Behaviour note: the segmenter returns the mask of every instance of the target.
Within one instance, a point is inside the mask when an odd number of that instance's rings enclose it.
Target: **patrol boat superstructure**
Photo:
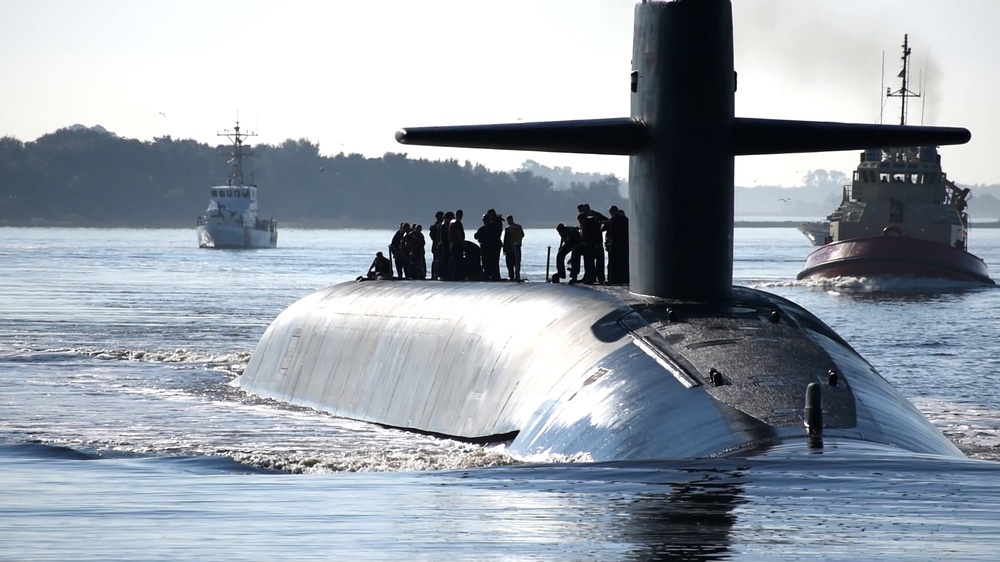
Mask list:
[[[891,148],[870,148],[863,151],[851,185],[844,186],[842,202],[829,218],[829,235],[821,246],[810,254],[797,278],[871,277],[888,275],[939,278],[993,284],[984,261],[967,251],[969,220],[966,211],[970,190],[958,188],[943,172],[937,147],[930,145],[900,147]],[[908,37],[904,36],[900,90],[886,95],[902,99],[900,125],[906,125],[907,98],[918,95],[908,89],[909,55]]]
[[[223,133],[219,136],[226,136],[232,140],[233,148],[228,161],[229,175],[226,185],[219,185],[210,187],[210,202],[205,214],[198,218],[196,231],[200,248],[230,249],[251,248],[275,248],[277,243],[277,222],[270,219],[258,218],[257,187],[253,181],[245,181],[242,159],[253,154],[243,148],[243,142],[247,137],[256,136],[252,133],[241,133],[238,120],[232,133]]]
[[[795,227],[804,234],[813,246],[821,246],[824,244],[829,243],[831,239],[830,234],[830,225],[829,221],[812,221],[801,223]]]
[[[281,313],[264,333],[237,385],[247,392],[384,425],[468,440],[509,440],[512,453],[527,458],[540,452],[596,460],[683,458],[815,450],[888,451],[961,457],[961,453],[857,353],[820,320],[795,304],[766,292],[732,286],[733,156],[846,149],[885,145],[963,143],[970,137],[965,129],[906,127],[735,118],[731,4],[728,0],[643,1],[636,6],[630,118],[407,129],[397,132],[399,142],[432,145],[630,155],[630,288],[521,284],[382,281],[340,283],[306,296]]]

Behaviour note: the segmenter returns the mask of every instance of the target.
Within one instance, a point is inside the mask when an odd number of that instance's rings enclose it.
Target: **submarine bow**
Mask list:
[[[733,162],[736,155],[837,150],[895,145],[963,143],[971,137],[967,129],[890,126],[735,118],[736,76],[733,65],[732,14],[729,0],[674,0],[637,3],[630,79],[631,115],[627,118],[401,129],[395,137],[403,144],[627,155],[630,159],[630,286],[585,288],[555,284],[446,283],[419,281],[379,281],[340,284],[315,292],[289,307],[267,329],[237,385],[249,392],[393,427],[476,441],[511,440],[510,450],[523,458],[542,452],[596,460],[674,458],[752,454],[797,442],[801,449],[854,448],[961,457],[961,453],[837,334],[805,309],[775,295],[732,285]]]

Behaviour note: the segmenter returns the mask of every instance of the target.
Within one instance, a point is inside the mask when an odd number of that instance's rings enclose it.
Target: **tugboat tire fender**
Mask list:
[[[885,228],[882,232],[882,236],[887,237],[891,236],[894,237],[901,237],[905,236],[905,231],[901,228],[897,226],[893,225]]]

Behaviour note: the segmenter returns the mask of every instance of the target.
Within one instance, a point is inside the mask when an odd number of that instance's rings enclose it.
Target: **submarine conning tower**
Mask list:
[[[456,147],[624,155],[630,156],[629,194],[630,208],[630,292],[640,295],[705,302],[728,300],[732,293],[734,174],[734,156],[849,150],[884,147],[962,144],[972,137],[965,128],[901,126],[740,118],[734,116],[737,77],[734,66],[731,0],[645,0],[635,6],[634,40],[630,81],[631,115],[623,118],[401,129],[395,136],[400,143]]]

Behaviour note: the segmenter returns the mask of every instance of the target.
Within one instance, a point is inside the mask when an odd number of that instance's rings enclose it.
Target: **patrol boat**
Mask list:
[[[199,217],[197,223],[197,235],[199,248],[231,249],[254,248],[275,248],[277,244],[277,222],[271,219],[262,219],[258,218],[257,187],[253,181],[245,181],[243,166],[243,159],[253,153],[244,149],[243,144],[245,139],[256,135],[252,133],[242,133],[238,120],[232,133],[225,132],[218,135],[228,137],[233,143],[233,148],[228,161],[229,173],[227,184],[212,186],[209,205],[204,215]]]
[[[844,186],[842,202],[830,216],[829,234],[824,243],[807,257],[804,269],[797,275],[798,279],[845,277],[911,276],[993,284],[983,260],[967,251],[969,220],[966,211],[970,190],[960,188],[942,172],[940,155],[936,146],[919,146],[865,149],[860,155],[860,163],[854,172],[851,185]],[[899,90],[887,92],[887,96],[902,98],[900,125],[906,125],[907,99],[920,96],[908,89],[909,58],[911,50],[904,35],[903,54],[902,86]]]

